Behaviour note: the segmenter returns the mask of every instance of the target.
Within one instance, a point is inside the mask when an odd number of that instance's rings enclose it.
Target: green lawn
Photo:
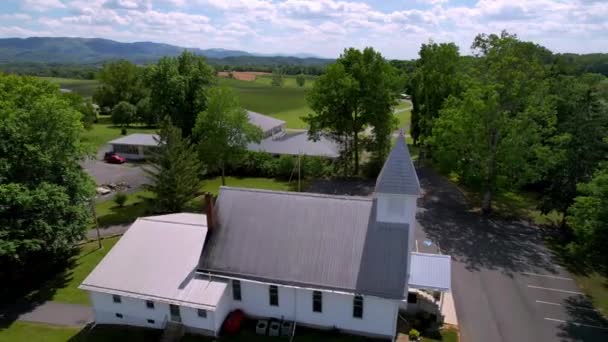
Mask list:
[[[108,116],[100,116],[97,123],[93,124],[92,128],[83,132],[82,141],[89,146],[95,151],[112,140],[121,137],[121,127],[115,126],[112,124]],[[127,134],[138,133],[148,133],[152,134],[156,133],[157,129],[139,126],[135,125],[136,126],[127,127]]]
[[[99,249],[97,241],[92,242],[82,245],[80,252],[75,258],[75,262],[74,266],[68,273],[68,281],[65,286],[57,290],[51,300],[60,302],[78,304],[89,304],[89,298],[86,292],[78,289],[78,286],[95,267],[114,245],[118,241],[118,237],[101,240],[103,248]]]
[[[425,337],[422,338],[422,342],[457,342],[459,341],[458,337],[458,333],[456,330],[450,329],[445,329],[440,331],[441,337],[442,338],[437,339],[433,338]]]
[[[599,310],[602,315],[608,319],[608,277],[595,273],[591,273],[583,275],[573,272],[573,276],[577,284],[590,298],[595,308]]]
[[[99,85],[99,81],[95,80],[69,79],[65,78],[45,77],[38,77],[40,78],[59,85],[61,88],[68,89],[85,97],[91,97]]]
[[[12,325],[5,329],[0,330],[0,341],[46,342],[131,342],[137,342],[158,341],[161,332],[160,330],[129,328],[127,327],[110,327],[98,326],[91,330],[82,329],[77,327],[67,327],[16,321]]]
[[[113,199],[110,199],[96,204],[96,210],[98,222],[101,228],[102,227],[133,222],[137,217],[146,216],[149,212],[149,206],[150,202],[148,200],[153,198],[153,194],[145,190],[141,190],[127,195],[127,200],[124,206],[120,207],[115,203]]]
[[[292,83],[289,78],[286,80],[287,85],[282,87],[274,87],[269,84],[266,77],[261,77],[254,81],[242,81],[233,79],[223,78],[218,79],[219,84],[233,88],[238,95],[241,104],[244,108],[277,118],[286,121],[288,128],[307,128],[306,124],[300,118],[310,113],[311,111],[306,102],[305,93],[306,89],[288,85]],[[311,85],[304,87],[307,88]]]
[[[286,181],[279,180],[272,178],[244,177],[226,177],[226,186],[248,188],[272,190],[285,191],[293,190],[295,182],[292,181],[291,184]],[[202,191],[206,192],[210,192],[217,195],[219,188],[221,185],[221,177],[216,177],[216,178],[204,180],[203,183]]]
[[[296,88],[301,89],[296,82],[296,76],[288,76],[283,76],[283,87],[292,88]],[[254,82],[268,86],[272,86],[272,76],[268,75],[261,75],[263,76],[258,76]],[[307,89],[312,87],[316,78],[315,76],[305,76],[306,80],[303,88]]]
[[[407,101],[401,101],[394,109],[395,114],[398,120],[398,127],[399,129],[403,128],[407,126],[407,128],[406,132],[409,132],[409,127],[411,119],[411,102]]]

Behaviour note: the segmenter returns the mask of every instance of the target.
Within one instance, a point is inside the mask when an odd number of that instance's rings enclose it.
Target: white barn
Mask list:
[[[83,282],[79,288],[90,291],[97,324],[123,324],[164,329],[169,321],[181,325],[188,331],[211,335],[219,335],[224,320],[231,310],[242,309],[249,317],[272,318],[294,321],[298,324],[327,329],[335,328],[351,333],[391,339],[395,336],[398,312],[405,306],[409,288],[426,288],[436,290],[448,290],[450,286],[450,258],[413,252],[416,201],[419,191],[418,180],[402,135],[379,176],[374,197],[370,198],[283,192],[222,187],[215,206],[211,200],[206,214],[175,214],[138,219],[102,261]]]

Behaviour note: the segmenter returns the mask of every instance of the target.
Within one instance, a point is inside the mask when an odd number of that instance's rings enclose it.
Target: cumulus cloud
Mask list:
[[[559,51],[585,52],[591,49],[600,51],[608,49],[608,2],[599,0],[479,0],[469,5],[449,0],[417,0],[413,3],[404,1],[396,10],[384,10],[374,2],[358,0],[102,0],[22,0],[20,14],[1,13],[0,35],[69,35],[94,36],[128,41],[149,40],[187,46],[237,48],[260,52],[310,52],[326,56],[335,56],[348,46],[374,46],[390,57],[415,58],[420,43],[432,38],[437,41],[456,41],[465,53],[475,34],[482,32],[498,32],[504,29]]]
[[[59,0],[22,0],[21,3],[23,9],[28,10],[39,12],[48,11],[46,10],[61,8],[65,8],[65,5]]]

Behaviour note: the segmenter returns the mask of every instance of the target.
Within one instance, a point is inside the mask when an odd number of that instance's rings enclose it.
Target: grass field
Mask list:
[[[121,137],[121,128],[112,124],[110,118],[106,116],[100,116],[98,122],[98,123],[93,124],[91,129],[85,130],[82,136],[82,141],[96,151],[111,140]],[[131,127],[127,127],[127,134],[138,133],[156,133],[157,129],[155,128],[149,128],[135,125]]]
[[[99,85],[99,81],[95,80],[67,79],[67,78],[44,77],[40,77],[40,78],[51,82],[57,84],[64,89],[68,89],[85,97],[91,97]]]
[[[296,87],[294,78],[286,78],[284,87],[274,87],[270,85],[270,79],[266,77],[260,77],[254,81],[241,81],[233,79],[221,78],[218,81],[219,84],[233,88],[238,95],[241,104],[244,108],[280,119],[286,121],[287,127],[297,129],[306,128],[307,126],[300,118],[310,113],[311,111],[307,104],[305,96],[306,88],[310,86],[310,81],[306,87],[302,88]]]
[[[129,223],[142,216],[147,216],[149,202],[145,200],[153,198],[153,194],[145,190],[141,190],[127,195],[127,200],[124,206],[120,207],[115,203],[113,199],[110,199],[96,204],[96,210],[98,221],[100,227]]]

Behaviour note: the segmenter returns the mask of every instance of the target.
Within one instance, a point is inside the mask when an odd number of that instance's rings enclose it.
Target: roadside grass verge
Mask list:
[[[69,327],[16,321],[12,325],[5,329],[0,330],[0,341],[52,342],[116,342],[121,341],[138,342],[157,341],[163,331],[150,329],[110,326],[96,326],[92,329],[76,327]]]
[[[457,331],[453,329],[443,329],[439,331],[440,337],[434,338],[428,337],[424,337],[423,335],[422,342],[458,342],[459,340]]]

